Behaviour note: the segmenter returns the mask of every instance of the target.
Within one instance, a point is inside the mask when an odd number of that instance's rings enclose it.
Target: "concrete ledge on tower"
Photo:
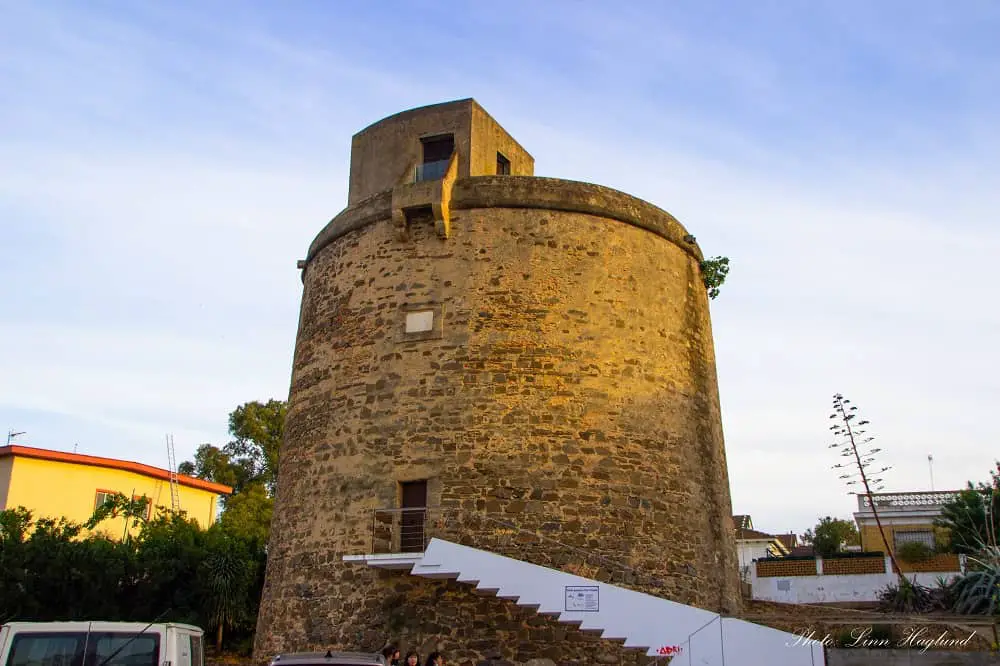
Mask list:
[[[439,238],[446,239],[450,234],[450,207],[452,192],[458,174],[458,151],[451,154],[441,178],[428,178],[421,175],[421,168],[429,165],[415,165],[392,190],[391,217],[398,240],[403,241],[409,237],[409,228],[411,224],[427,221],[433,223]]]
[[[651,232],[667,240],[698,261],[704,258],[701,250],[683,225],[670,214],[650,203],[615,189],[595,184],[547,177],[501,176],[479,176],[461,179],[454,189],[451,204],[454,209],[489,208],[528,208],[589,214],[616,220]]]
[[[343,561],[353,563],[362,563],[374,568],[398,570],[410,570],[417,564],[419,564],[423,557],[423,553],[385,553],[383,554],[351,555],[343,555]]]
[[[404,176],[394,188],[385,190],[343,210],[322,229],[310,245],[305,260],[306,267],[324,248],[345,235],[391,218],[399,235],[404,238],[408,235],[407,214],[414,221],[421,219],[434,222],[442,239],[450,236],[451,210],[486,208],[514,208],[583,213],[616,220],[651,232],[672,243],[699,262],[705,257],[684,227],[670,214],[654,205],[622,192],[595,184],[549,178],[521,176],[482,176],[450,179],[450,168],[443,180],[412,182],[412,176]],[[416,167],[415,162],[404,172],[411,175]]]

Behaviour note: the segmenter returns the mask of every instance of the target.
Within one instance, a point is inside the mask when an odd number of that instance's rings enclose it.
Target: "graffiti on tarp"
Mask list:
[[[663,646],[658,649],[658,654],[662,656],[674,656],[678,655],[682,652],[683,648],[678,645],[674,645],[670,646]]]

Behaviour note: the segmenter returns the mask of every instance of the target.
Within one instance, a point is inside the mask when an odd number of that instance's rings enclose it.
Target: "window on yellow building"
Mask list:
[[[96,491],[94,507],[95,510],[112,501],[115,494],[115,492],[107,490],[99,490]]]
[[[151,501],[148,497],[144,496],[138,496],[134,495],[132,499],[135,501],[144,501],[145,505],[144,519],[147,521],[151,518]]]

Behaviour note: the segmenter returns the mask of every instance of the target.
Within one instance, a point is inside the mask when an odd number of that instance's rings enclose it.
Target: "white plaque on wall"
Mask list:
[[[599,612],[599,586],[565,586],[565,611]]]

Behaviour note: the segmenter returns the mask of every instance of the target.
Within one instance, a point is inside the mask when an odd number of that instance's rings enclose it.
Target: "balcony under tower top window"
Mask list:
[[[416,181],[438,180],[444,177],[450,159],[454,151],[454,136],[449,134],[422,139],[422,145],[423,155],[422,162],[417,168],[415,176]]]

